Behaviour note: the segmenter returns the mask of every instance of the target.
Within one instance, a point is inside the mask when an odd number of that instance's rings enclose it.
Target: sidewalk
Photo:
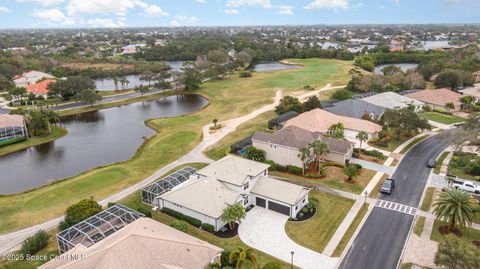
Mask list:
[[[441,174],[446,175],[448,172],[448,164],[449,164],[451,159],[453,156],[453,151],[450,151],[449,153],[443,161],[443,164],[442,162],[439,174]]]

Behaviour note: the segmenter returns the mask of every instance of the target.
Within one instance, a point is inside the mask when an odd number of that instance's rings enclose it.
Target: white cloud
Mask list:
[[[314,1],[308,4],[303,8],[312,10],[317,9],[332,9],[336,10],[341,9],[345,9],[343,10],[350,8],[350,5],[349,0],[314,0]]]
[[[196,0],[196,2],[204,4],[205,3],[207,2],[204,0]]]
[[[230,14],[239,14],[240,12],[236,9],[227,9],[223,11],[225,12],[223,13]]]
[[[395,4],[399,4],[400,2],[400,0],[392,0]]]
[[[10,12],[10,9],[9,8],[0,6],[0,13],[6,13]]]
[[[157,17],[161,17],[170,15],[168,13],[162,10],[162,8],[156,5],[150,5],[144,8],[144,14],[148,16]]]
[[[250,6],[258,6],[266,8],[268,8],[272,7],[270,0],[229,0],[228,2],[227,0],[226,6],[231,7]]]
[[[75,20],[72,18],[65,15],[61,10],[55,8],[53,9],[39,10],[35,10],[30,14],[33,16],[42,20],[47,23],[66,26],[75,24]]]
[[[177,14],[170,22],[170,24],[173,26],[181,26],[190,25],[194,23],[199,19],[193,16],[191,17],[186,16],[178,15]]]
[[[16,0],[16,2],[21,3],[33,2],[39,4],[46,6],[50,5],[54,5],[59,4],[64,2],[64,0]]]
[[[122,16],[126,14],[128,10],[137,7],[145,8],[149,6],[149,5],[142,1],[136,0],[70,0],[66,7],[69,15],[88,14],[107,14],[111,13],[116,14]]]
[[[278,10],[277,14],[288,15],[293,15],[293,6],[283,5],[279,5],[281,6],[277,6]]]
[[[118,19],[117,20],[116,22],[111,19],[105,18],[99,18],[91,19],[87,20],[87,24],[93,27],[98,28],[109,28],[122,27],[126,26],[126,23],[125,18],[122,17]]]

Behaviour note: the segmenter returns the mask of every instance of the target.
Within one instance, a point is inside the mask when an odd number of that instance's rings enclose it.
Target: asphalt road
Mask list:
[[[344,269],[394,269],[396,268],[408,235],[414,216],[383,208],[375,207],[365,222],[341,263],[339,268]],[[429,159],[436,159],[439,154],[451,143],[452,136],[445,132],[423,141],[412,148],[403,159],[399,165],[393,176],[395,180],[395,187],[391,195],[382,195],[380,199],[394,202],[414,207],[418,207],[429,174],[431,169],[427,168],[426,164]]]

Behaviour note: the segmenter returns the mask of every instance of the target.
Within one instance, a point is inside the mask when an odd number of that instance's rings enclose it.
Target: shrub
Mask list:
[[[222,267],[225,267],[233,265],[231,264],[230,263],[230,258],[229,260],[230,252],[228,251],[223,251],[220,257],[220,262]]]
[[[58,230],[61,231],[68,229],[71,226],[68,223],[63,220],[58,224]]]
[[[278,165],[277,163],[276,168],[276,170],[280,172],[288,172],[288,168],[286,166]]]
[[[362,165],[355,163],[351,164],[353,165],[359,170],[361,170],[363,168]]]
[[[183,220],[192,225],[196,227],[200,227],[201,225],[201,221],[195,218],[188,216],[176,211],[169,208],[163,208],[162,211],[166,214],[171,216],[179,220]]]
[[[247,78],[252,77],[252,73],[248,71],[243,71],[239,73],[239,77],[242,78]]]
[[[344,89],[343,90],[339,90],[332,94],[331,99],[340,100],[344,100],[351,99],[353,97],[353,93],[351,91]]]
[[[145,215],[145,217],[151,218],[152,217],[152,213],[150,209],[146,209],[141,207],[137,209],[137,211]]]
[[[302,175],[303,173],[303,169],[299,167],[291,165],[288,165],[287,168],[289,173],[291,173],[297,175]]]
[[[83,199],[77,203],[67,208],[65,215],[65,222],[71,226],[76,224],[102,211],[101,207],[95,200],[91,199]]]
[[[270,262],[266,264],[261,268],[264,269],[281,269],[283,268],[281,264],[277,262]]]
[[[362,154],[369,156],[375,157],[376,158],[380,160],[386,160],[387,158],[383,153],[377,150],[367,150],[363,149],[362,152]],[[360,149],[356,148],[354,149],[354,153],[358,154]],[[353,157],[353,154],[352,155]]]
[[[422,108],[423,111],[426,112],[431,112],[432,111],[432,107],[431,107],[428,105],[424,105]]]
[[[204,230],[211,233],[215,232],[215,229],[213,225],[206,223],[202,223],[201,226],[202,230]]]
[[[270,165],[269,170],[270,171],[276,171],[277,169],[277,165],[274,161],[268,160],[266,160],[263,162]]]
[[[309,85],[307,85],[303,87],[304,90],[311,91],[315,90],[315,88]]]
[[[170,228],[171,227],[183,232],[187,232],[188,230],[188,223],[186,221],[180,220],[175,220],[170,224]]]
[[[344,165],[340,163],[332,162],[323,162],[321,163],[322,167],[327,167],[331,166],[340,168],[344,168]]]
[[[40,230],[33,235],[29,237],[24,241],[23,242],[21,247],[20,252],[21,253],[25,255],[29,254],[32,255],[47,246],[50,235],[46,232],[44,230]]]
[[[112,202],[108,202],[107,207],[109,208],[117,204],[118,203]]]

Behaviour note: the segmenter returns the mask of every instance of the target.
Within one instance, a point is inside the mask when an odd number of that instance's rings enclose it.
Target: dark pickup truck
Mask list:
[[[381,193],[390,194],[391,194],[395,184],[394,181],[394,179],[390,179],[390,178],[385,180],[380,190]]]

